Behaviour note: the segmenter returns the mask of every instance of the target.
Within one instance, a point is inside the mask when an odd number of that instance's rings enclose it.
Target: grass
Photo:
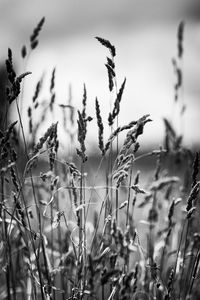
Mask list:
[[[9,85],[6,91],[6,105],[3,128],[0,133],[0,165],[1,179],[0,222],[0,258],[1,272],[0,299],[63,299],[124,299],[200,299],[199,280],[200,241],[199,226],[199,154],[183,147],[183,135],[175,129],[173,124],[169,119],[164,119],[165,133],[164,145],[147,153],[139,152],[139,142],[148,123],[152,121],[148,114],[127,124],[119,125],[118,117],[126,83],[126,79],[119,85],[117,81],[115,63],[116,49],[107,39],[95,37],[109,52],[105,65],[108,73],[108,86],[111,99],[107,125],[102,121],[100,101],[95,100],[96,115],[94,119],[87,115],[87,90],[84,84],[82,103],[77,111],[73,105],[71,93],[67,104],[60,104],[64,123],[57,122],[50,124],[39,139],[38,133],[47,116],[53,114],[56,98],[55,82],[56,78],[56,68],[52,70],[49,92],[49,102],[41,102],[40,95],[43,84],[43,77],[38,82],[28,112],[29,138],[24,134],[25,122],[22,118],[24,79],[27,76],[31,77],[31,73],[25,70],[23,74],[17,75],[14,69],[11,49],[9,49],[6,64]],[[182,124],[186,106],[183,100],[183,74],[182,70],[183,52],[184,23],[182,21],[177,30],[178,50],[177,56],[173,61],[176,78],[174,104],[180,112],[180,124]],[[86,144],[88,128],[96,122],[98,129],[97,143],[99,148],[99,153],[94,162],[88,154]],[[22,46],[22,57],[25,67],[30,56],[39,43],[39,34],[45,22],[44,17],[38,24],[31,35],[29,46]],[[137,162],[149,161],[154,165],[148,182],[145,186],[141,179],[143,175],[137,168]],[[58,137],[59,127],[63,125],[66,136],[70,141],[70,153],[64,157],[59,150],[61,142]],[[10,123],[9,114],[12,106],[16,106],[18,120]],[[105,125],[109,127],[110,137],[105,141],[104,132]],[[119,135],[124,135],[123,143],[119,142]]]

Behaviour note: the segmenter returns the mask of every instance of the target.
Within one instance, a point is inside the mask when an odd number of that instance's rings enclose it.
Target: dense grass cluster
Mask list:
[[[9,49],[6,64],[9,85],[6,90],[6,105],[3,126],[0,132],[0,171],[1,175],[0,210],[0,299],[43,299],[103,299],[139,300],[154,299],[162,300],[179,299],[200,299],[199,276],[200,242],[199,171],[199,155],[184,147],[182,142],[183,136],[177,132],[170,120],[164,118],[165,136],[163,146],[146,153],[139,150],[143,132],[152,120],[148,114],[126,124],[119,125],[118,117],[123,94],[126,84],[126,78],[118,87],[115,64],[116,48],[107,40],[96,36],[97,41],[110,51],[105,64],[108,74],[108,82],[109,92],[113,100],[106,125],[101,114],[101,105],[97,97],[94,103],[97,115],[93,118],[87,115],[87,90],[84,84],[82,105],[77,109],[73,106],[71,92],[68,103],[59,104],[64,120],[46,125],[46,116],[53,113],[56,101],[55,81],[56,77],[56,68],[52,70],[48,102],[42,102],[40,96],[43,85],[43,77],[38,82],[28,110],[28,126],[22,117],[24,78],[32,73],[26,71],[18,76],[14,68],[11,48]],[[173,64],[176,76],[174,105],[180,110],[180,121],[184,114],[186,106],[181,99],[184,22],[178,26],[178,52]],[[91,122],[97,126],[98,132],[96,139],[99,150],[95,163],[89,158],[86,144],[87,134]],[[44,17],[36,27],[30,37],[30,45],[22,47],[22,59],[27,60],[38,45],[39,35],[45,21]],[[138,161],[153,161],[154,166],[147,184],[143,185],[141,178],[143,176],[136,167]],[[60,151],[59,129],[62,125],[71,148],[70,153]],[[9,112],[15,105],[17,113],[14,122],[10,121]],[[110,135],[107,140],[104,135],[105,126],[109,127]],[[41,126],[46,128],[42,136],[37,136]],[[29,137],[23,131],[27,125],[29,129]],[[123,142],[119,142],[119,135],[125,134]]]

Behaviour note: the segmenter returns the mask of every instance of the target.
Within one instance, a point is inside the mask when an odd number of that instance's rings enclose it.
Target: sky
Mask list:
[[[149,113],[153,122],[148,124],[142,139],[144,144],[150,143],[156,146],[162,143],[164,129],[163,124],[163,117],[170,118],[177,130],[184,132],[184,140],[186,144],[193,145],[199,143],[200,137],[199,124],[200,104],[199,106],[200,90],[199,86],[200,70],[200,4],[198,0],[180,0],[174,1],[148,0],[103,0],[99,1],[89,0],[45,0],[41,1],[13,0],[0,0],[0,60],[4,61],[7,55],[7,48],[11,47],[18,72],[24,72],[24,67],[20,54],[22,45],[27,44],[33,29],[40,19],[45,15],[46,21],[39,39],[39,45],[31,55],[25,69],[32,72],[31,77],[26,79],[25,83],[23,111],[25,121],[27,117],[27,108],[30,104],[36,83],[43,73],[45,73],[46,85],[44,96],[48,95],[48,85],[52,70],[56,66],[56,94],[57,108],[52,121],[61,120],[60,110],[57,104],[66,104],[68,96],[68,88],[71,83],[73,103],[75,107],[80,109],[84,83],[86,84],[88,97],[88,114],[95,118],[95,97],[98,97],[101,107],[104,120],[106,123],[111,99],[108,87],[107,72],[105,66],[106,58],[108,51],[93,38],[97,36],[107,39],[117,48],[116,68],[118,87],[126,76],[127,81],[121,105],[121,112],[118,125],[123,125],[144,115]],[[187,107],[183,123],[179,121],[179,116],[174,105],[174,84],[176,80],[171,61],[177,52],[177,42],[176,37],[177,27],[182,19],[185,23],[183,71],[184,88],[183,93],[183,100]],[[90,144],[96,143],[97,128],[94,119],[88,127],[88,139]],[[109,131],[105,129],[105,134],[109,136]],[[180,130],[180,122],[183,126]]]

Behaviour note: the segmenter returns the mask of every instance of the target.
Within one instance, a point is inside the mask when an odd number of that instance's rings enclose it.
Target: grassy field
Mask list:
[[[0,133],[0,170],[1,174],[0,213],[0,281],[0,299],[46,299],[100,299],[104,300],[119,299],[156,299],[160,300],[179,299],[200,299],[199,276],[200,245],[199,168],[199,154],[193,149],[185,148],[182,133],[178,133],[173,123],[167,118],[162,121],[165,131],[163,146],[158,149],[149,149],[146,153],[140,146],[140,142],[143,138],[143,133],[152,120],[150,115],[145,115],[127,124],[119,124],[118,120],[123,93],[126,86],[126,78],[121,82],[117,82],[115,61],[116,49],[110,41],[100,37],[96,37],[99,47],[105,47],[105,65],[108,75],[108,87],[111,100],[106,124],[102,119],[101,110],[102,103],[96,98],[94,102],[96,116],[91,117],[87,113],[87,90],[84,84],[82,102],[77,110],[73,105],[73,98],[64,104],[59,104],[62,111],[62,119],[50,124],[46,122],[53,114],[56,103],[56,69],[52,69],[48,101],[42,101],[40,97],[43,86],[43,78],[39,79],[27,112],[28,124],[22,119],[23,104],[24,78],[32,76],[28,69],[18,76],[14,70],[13,51],[9,48],[6,63],[8,83],[6,90],[6,103],[2,118],[2,129]],[[174,87],[174,109],[179,111],[179,123],[183,124],[186,107],[183,98],[183,77],[182,64],[184,52],[184,22],[180,22],[177,32],[177,57],[172,60],[176,81]],[[39,35],[45,22],[44,17],[34,29],[27,45],[22,46],[21,55],[25,65],[39,43]],[[95,138],[98,151],[93,155],[87,145],[87,132],[91,126],[97,126],[98,134]],[[58,136],[62,126],[69,146],[65,148]],[[13,108],[18,112],[12,121],[9,116]],[[109,127],[110,135],[107,140],[104,136],[105,127]],[[28,126],[29,134],[24,134]],[[41,136],[41,128],[46,128]]]

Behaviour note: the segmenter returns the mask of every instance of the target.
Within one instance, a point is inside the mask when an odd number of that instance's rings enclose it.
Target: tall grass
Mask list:
[[[7,104],[4,119],[4,127],[0,133],[0,161],[1,183],[0,218],[0,258],[1,272],[0,299],[110,299],[196,299],[200,298],[199,279],[200,241],[199,226],[199,156],[183,146],[183,133],[178,130],[172,120],[164,119],[165,133],[164,146],[146,153],[138,153],[143,132],[152,120],[148,114],[126,124],[119,125],[118,117],[127,79],[118,85],[115,65],[116,49],[108,40],[96,37],[109,54],[105,64],[108,74],[108,86],[111,100],[107,123],[103,122],[100,102],[97,97],[94,102],[96,113],[95,120],[87,114],[87,90],[84,84],[82,103],[77,110],[73,105],[70,87],[68,104],[59,104],[62,111],[64,131],[70,143],[70,152],[65,157],[61,156],[58,131],[61,125],[60,121],[48,125],[42,136],[38,138],[38,131],[45,121],[46,114],[53,114],[56,101],[56,68],[52,70],[49,92],[49,103],[43,103],[40,98],[44,77],[38,81],[31,103],[28,109],[28,126],[22,118],[24,79],[27,75],[31,81],[31,73],[26,70],[18,76],[14,68],[11,48],[9,49],[6,64],[9,83],[6,95]],[[184,24],[182,21],[178,28],[178,53],[173,62],[176,78],[174,103],[180,108],[180,121],[184,113],[182,70]],[[88,155],[86,144],[88,128],[96,122],[98,129],[96,140],[100,151],[94,163]],[[45,22],[43,17],[30,36],[30,46],[22,46],[22,59],[27,60],[38,45],[40,32]],[[143,175],[137,168],[137,162],[144,161],[153,161],[154,167],[148,184],[144,186],[141,179]],[[17,111],[16,121],[10,123],[9,112],[15,104]],[[106,140],[104,136],[104,129],[107,125],[110,129],[110,137]],[[29,137],[23,132],[26,125],[29,129]],[[118,137],[124,134],[124,141],[120,143]]]

